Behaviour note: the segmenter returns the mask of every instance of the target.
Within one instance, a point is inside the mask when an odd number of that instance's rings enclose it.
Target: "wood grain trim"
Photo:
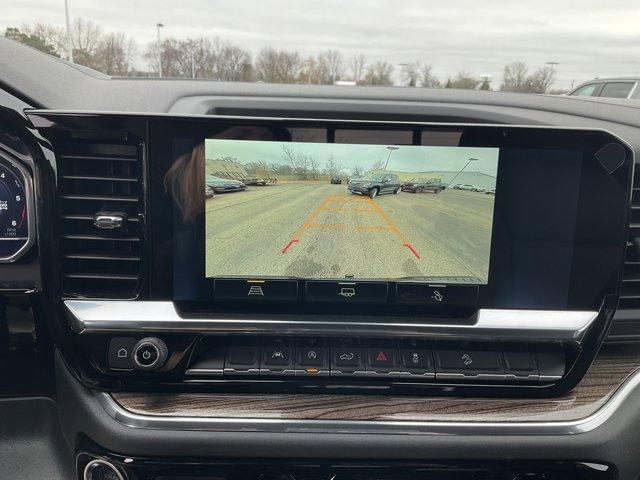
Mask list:
[[[463,421],[510,422],[566,421],[584,418],[598,410],[626,378],[640,366],[640,353],[637,348],[618,348],[600,352],[581,383],[570,393],[558,398],[548,399],[491,399],[444,397],[300,394],[224,394],[202,393],[113,393],[112,397],[124,408],[133,413],[156,416],[289,419],[395,421]]]

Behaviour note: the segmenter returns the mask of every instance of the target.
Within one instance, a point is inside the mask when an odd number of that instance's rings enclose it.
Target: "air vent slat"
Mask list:
[[[114,162],[138,162],[138,157],[129,157],[125,156],[119,157],[94,156],[84,155],[62,155],[57,158],[64,160],[81,160],[89,162],[97,161]]]
[[[93,201],[102,201],[127,202],[131,202],[136,203],[140,200],[136,197],[114,196],[85,195],[60,195],[59,198],[70,200]]]
[[[105,254],[77,253],[72,253],[70,254],[65,254],[63,257],[67,259],[84,260],[92,260],[113,261],[117,261],[140,262],[140,256],[114,255]]]
[[[133,183],[138,182],[138,178],[134,177],[114,177],[95,175],[61,175],[60,178],[67,180],[86,180],[103,181],[126,182],[131,182]]]
[[[135,298],[141,284],[142,235],[143,231],[142,170],[141,148],[134,144],[105,143],[84,139],[65,141],[63,145],[54,145],[57,154],[58,180],[58,229],[60,241],[63,297],[75,296],[101,298]],[[111,230],[100,229],[92,222],[97,213],[122,213],[127,219],[122,226]]]
[[[103,241],[126,242],[137,242],[140,240],[139,237],[129,236],[115,236],[107,234],[103,236],[93,235],[67,234],[63,234],[62,237],[63,239],[74,240],[92,240]]]
[[[94,217],[91,215],[79,214],[63,214],[59,217],[66,220],[94,221]],[[129,222],[139,222],[139,218],[137,217],[128,217],[127,220]]]
[[[107,280],[114,281],[137,281],[139,277],[135,275],[117,274],[109,273],[64,273],[64,278],[77,279]]]
[[[619,306],[620,309],[633,309],[640,308],[640,173],[635,173],[633,181],[634,183],[632,192],[631,203],[631,208],[627,241],[626,255],[621,294],[621,298]],[[637,167],[635,171],[640,172]]]

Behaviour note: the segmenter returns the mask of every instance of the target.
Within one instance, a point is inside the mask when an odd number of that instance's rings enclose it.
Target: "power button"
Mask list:
[[[148,337],[139,341],[134,348],[133,353],[133,362],[136,368],[140,370],[156,370],[162,367],[166,362],[168,354],[168,349],[164,341],[155,337]]]

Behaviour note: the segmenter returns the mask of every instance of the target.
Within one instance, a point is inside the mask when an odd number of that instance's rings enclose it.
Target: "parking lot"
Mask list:
[[[284,276],[326,278],[390,278],[447,276],[471,276],[486,282],[494,197],[480,193],[448,189],[436,195],[430,193],[414,194],[405,192],[380,196],[373,200],[363,196],[348,194],[346,186],[315,182],[296,182],[262,187],[252,187],[243,192],[217,195],[206,201],[206,276]]]

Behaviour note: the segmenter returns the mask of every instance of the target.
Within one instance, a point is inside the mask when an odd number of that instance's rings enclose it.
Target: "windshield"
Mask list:
[[[470,89],[557,94],[567,93],[585,82],[596,78],[640,75],[637,53],[640,4],[637,0],[585,0],[581,2],[540,0],[533,2],[452,0],[448,2],[416,0],[340,1],[266,0],[156,2],[148,0],[98,2],[94,0],[30,0],[6,3],[0,17],[0,34],[53,55],[116,77],[154,77],[248,82],[353,85]]]

